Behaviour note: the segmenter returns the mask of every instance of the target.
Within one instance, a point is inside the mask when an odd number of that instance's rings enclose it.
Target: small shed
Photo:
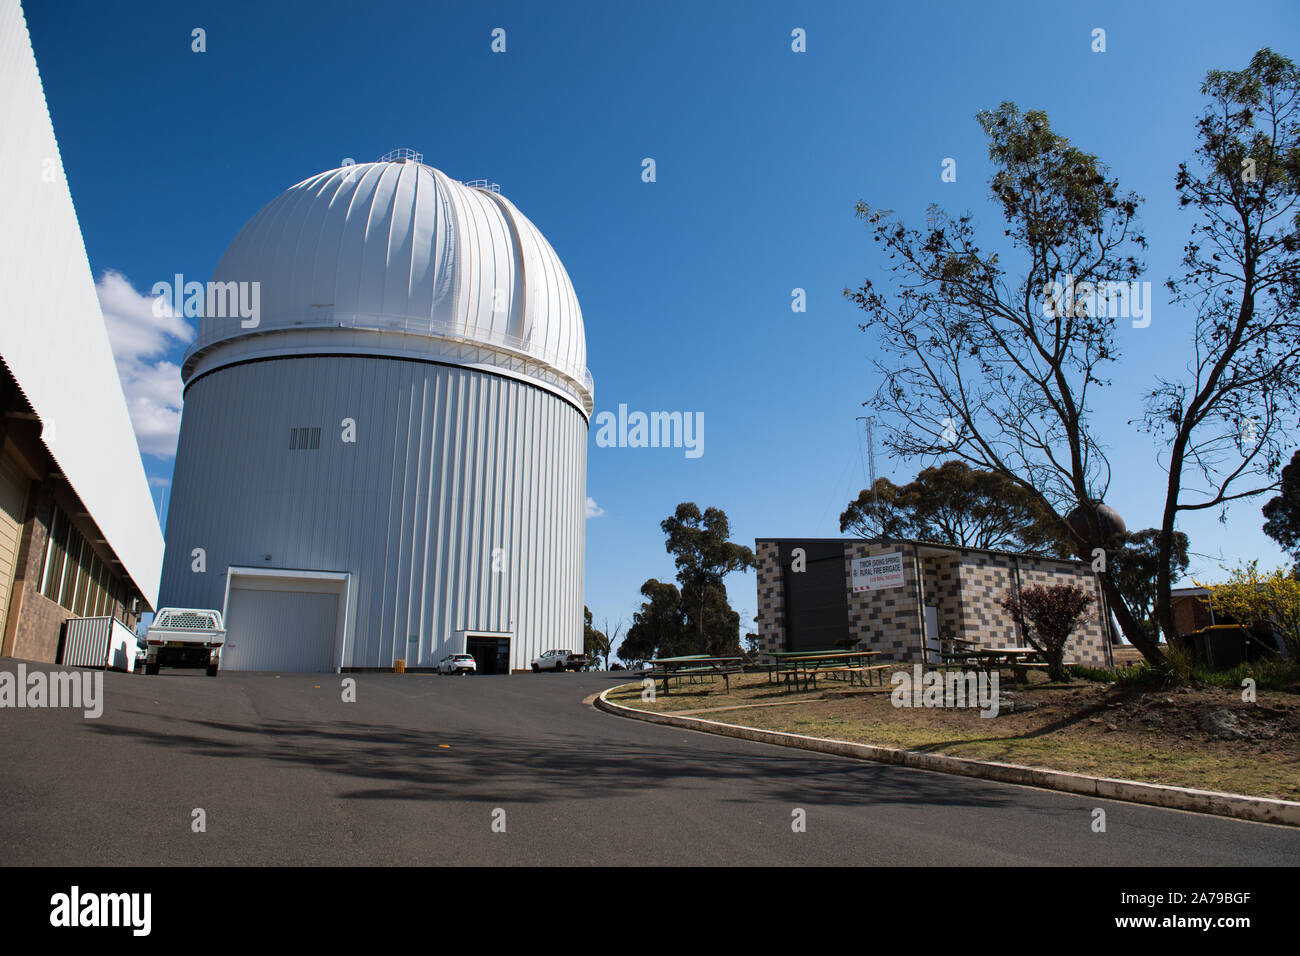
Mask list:
[[[1100,584],[1090,565],[1081,561],[897,539],[756,539],[759,641],[760,652],[807,651],[854,645],[881,652],[884,659],[903,662],[930,662],[942,639],[959,638],[987,648],[1026,644],[1019,628],[1000,604],[1004,594],[1030,585],[1077,584],[1097,597],[1066,646],[1066,659],[1090,666],[1110,666],[1111,647],[1104,621],[1110,616]]]

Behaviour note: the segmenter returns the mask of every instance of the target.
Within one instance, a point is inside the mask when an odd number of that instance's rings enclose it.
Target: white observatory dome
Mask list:
[[[420,155],[404,149],[375,162],[350,165],[317,174],[289,188],[259,211],[234,238],[213,273],[212,283],[259,283],[260,307],[256,326],[238,316],[205,314],[182,371],[186,382],[227,364],[294,355],[357,354],[400,356],[474,368],[538,384],[576,404],[589,417],[593,406],[591,379],[587,371],[583,320],[575,292],[560,259],[539,231],[492,183],[462,183],[419,161]]]

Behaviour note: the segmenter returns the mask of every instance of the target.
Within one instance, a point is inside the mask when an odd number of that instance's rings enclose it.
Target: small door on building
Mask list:
[[[510,669],[510,639],[506,638],[466,636],[466,652],[475,658],[477,675],[508,674]]]
[[[925,609],[925,640],[926,662],[932,664],[938,664],[942,662],[941,651],[941,644],[939,634],[938,607],[927,605]]]

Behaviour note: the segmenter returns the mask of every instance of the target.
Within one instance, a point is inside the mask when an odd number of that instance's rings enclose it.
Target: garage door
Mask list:
[[[10,601],[20,539],[28,484],[28,479],[8,455],[0,455],[0,637],[4,633]]]
[[[222,658],[222,669],[234,670],[304,672],[330,672],[337,668],[336,643],[340,594],[336,592],[299,591],[236,587],[232,583],[226,615],[227,645]]]

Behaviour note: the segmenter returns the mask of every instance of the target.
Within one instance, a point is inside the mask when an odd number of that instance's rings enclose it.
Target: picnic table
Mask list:
[[[880,675],[880,684],[884,684],[884,671],[888,669],[888,665],[873,665],[871,659],[881,655],[880,651],[850,650],[846,651],[794,652],[777,652],[772,655],[778,660],[768,668],[769,682],[775,682],[783,678],[787,686],[792,683],[805,689],[816,686],[816,678],[822,674],[829,679],[846,680],[851,684],[870,686],[876,673]]]
[[[933,648],[933,653],[938,655],[940,659],[938,662],[932,660],[932,646],[927,639],[925,657],[925,663],[941,663],[945,654],[958,655],[965,649],[976,649],[980,646],[978,641],[963,638],[951,637],[939,637],[937,641],[937,648]]]
[[[675,657],[658,659],[647,662],[650,666],[645,673],[646,677],[663,680],[663,693],[668,696],[671,679],[677,679],[680,684],[683,679],[694,680],[707,678],[712,681],[718,676],[723,677],[727,692],[729,692],[729,675],[742,671],[743,656],[734,656],[687,655]]]
[[[987,673],[994,669],[1012,669],[1016,680],[1023,681],[1027,674],[1028,669],[1046,666],[1039,651],[1032,647],[1004,647],[1002,648],[978,648],[942,653],[942,657],[946,666],[957,664],[977,666]]]

